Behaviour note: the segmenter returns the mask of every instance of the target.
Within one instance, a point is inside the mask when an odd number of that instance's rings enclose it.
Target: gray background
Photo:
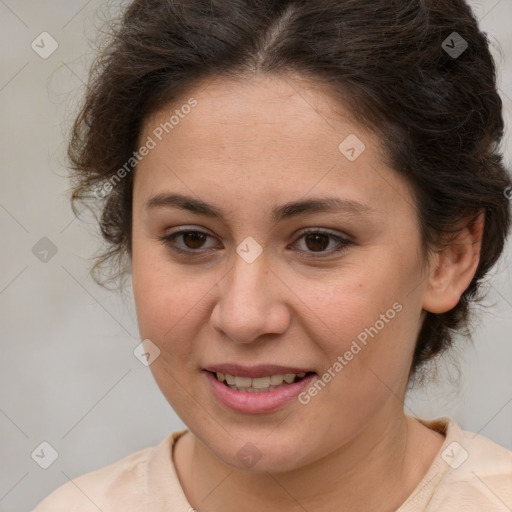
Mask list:
[[[80,0],[0,0],[0,79],[1,157],[0,218],[2,250],[0,254],[0,328],[1,332],[0,393],[0,511],[29,511],[46,495],[69,479],[115,461],[134,451],[160,442],[169,432],[183,427],[155,385],[149,371],[132,354],[139,341],[134,310],[129,291],[124,298],[97,287],[88,275],[89,259],[99,245],[92,220],[75,221],[69,205],[64,154],[66,131],[82,91],[93,40],[104,13],[105,2]],[[407,400],[407,411],[423,417],[453,416],[466,430],[477,431],[512,450],[512,380],[510,376],[512,317],[512,269],[510,243],[489,284],[488,305],[475,332],[473,347],[467,341],[459,351],[461,375],[448,360],[437,383],[412,393]],[[506,110],[506,123],[510,127],[512,107],[512,0],[472,2],[484,28],[493,38],[493,51],[500,67],[500,86]],[[43,440],[50,443],[60,455],[54,464],[44,471],[30,456]],[[31,42],[43,31],[49,32],[60,47],[45,60],[31,48]],[[31,250],[45,236],[57,247],[57,253],[44,264]],[[510,163],[512,147],[509,140],[504,150]]]

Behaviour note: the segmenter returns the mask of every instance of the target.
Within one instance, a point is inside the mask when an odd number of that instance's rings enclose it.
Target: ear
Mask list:
[[[484,224],[485,215],[482,211],[477,218],[466,225],[450,243],[450,244],[435,255],[430,270],[430,274],[427,280],[427,285],[422,308],[432,313],[443,313],[449,311],[457,305],[463,292],[467,289],[476,271],[480,258],[480,253]]]

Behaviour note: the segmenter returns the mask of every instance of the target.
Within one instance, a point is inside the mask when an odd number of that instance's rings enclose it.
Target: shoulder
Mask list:
[[[160,444],[143,449],[133,453],[116,462],[68,481],[40,502],[32,512],[96,512],[100,510],[114,510],[113,506],[120,507],[125,511],[138,510],[140,506],[147,503],[148,495],[148,475],[150,471],[150,466],[172,464],[171,449],[174,442],[183,432],[170,433]]]
[[[438,421],[445,420],[446,430],[446,439],[438,456],[447,468],[427,510],[437,511],[454,510],[497,512],[512,507],[512,452],[479,434],[463,430],[452,419],[444,418]]]

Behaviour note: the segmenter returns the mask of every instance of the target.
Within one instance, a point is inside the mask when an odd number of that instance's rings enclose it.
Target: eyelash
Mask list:
[[[310,251],[306,257],[320,258],[329,256],[340,253],[348,249],[352,242],[345,238],[333,234],[329,232],[316,229],[312,229],[303,232],[294,244],[305,236],[314,234],[325,235],[339,244],[338,248],[328,251]],[[190,249],[186,250],[176,247],[173,243],[177,237],[189,234],[201,234],[211,238],[214,238],[207,233],[202,231],[196,230],[185,229],[158,238],[163,244],[173,251],[182,254],[197,256],[204,255],[205,252],[215,250],[213,249],[203,249],[203,254],[200,254],[201,249],[196,250]]]

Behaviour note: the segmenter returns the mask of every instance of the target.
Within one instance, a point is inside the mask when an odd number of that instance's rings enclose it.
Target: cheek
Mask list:
[[[389,310],[389,314],[385,318],[387,327],[394,319],[396,312],[393,308],[393,304],[400,300],[401,292],[397,282],[392,279],[389,272],[374,272],[365,265],[352,265],[334,273],[328,279],[306,279],[302,284],[295,282],[291,287],[304,305],[303,308],[304,318],[309,318],[312,338],[331,340],[328,345],[338,351],[350,345],[350,340],[355,338],[367,328],[371,327],[378,321],[378,327],[382,330],[380,317]]]
[[[158,252],[150,245],[138,241],[133,244],[132,267],[132,283],[140,334],[143,339],[148,338],[161,349],[162,341],[184,313],[182,303],[176,299],[175,289],[158,257]]]
[[[210,273],[194,274],[192,270],[171,263],[159,248],[150,247],[148,243],[148,247],[134,247],[132,262],[132,283],[140,334],[143,339],[149,339],[158,346],[164,356],[166,352],[174,356],[168,358],[175,365],[177,360],[184,359],[193,352],[198,330],[204,324],[207,313],[209,295],[215,284],[214,276]]]
[[[172,407],[180,411],[185,407],[188,399],[183,384],[189,382],[191,372],[195,369],[192,364],[197,349],[195,345],[197,337],[195,329],[194,315],[197,315],[197,300],[192,285],[187,286],[175,273],[171,274],[164,265],[151,265],[146,258],[138,258],[135,252],[132,261],[132,278],[137,317],[141,339],[148,339],[158,347],[160,353],[150,366],[155,382]]]
[[[407,384],[410,363],[414,346],[409,327],[410,321],[410,312],[396,303],[391,303],[388,308],[372,310],[368,316],[368,310],[353,308],[347,311],[334,327],[338,326],[339,336],[331,337],[329,342],[322,341],[327,358],[319,383],[309,388],[301,397],[301,403],[312,406],[318,417],[326,418],[321,422],[337,424],[343,422],[348,430],[360,428],[360,423],[391,406],[393,409],[401,404],[400,398]],[[329,431],[334,438],[338,435],[335,428]],[[382,320],[380,314],[389,322]]]
[[[184,336],[184,331],[190,323],[183,320],[192,318],[197,314],[197,310],[194,306],[197,302],[196,295],[190,287],[182,287],[176,279],[171,280],[164,274],[146,269],[142,272],[133,274],[133,287],[140,333],[142,337],[151,339],[155,343],[160,346],[173,340]]]
[[[332,389],[341,390],[356,387],[358,396],[374,393],[376,387],[386,389],[379,378],[393,389],[399,389],[407,377],[417,335],[418,323],[421,307],[413,295],[409,296],[411,279],[414,272],[403,265],[400,269],[390,254],[386,261],[383,257],[377,265],[368,263],[362,266],[353,266],[339,273],[335,281],[308,283],[307,292],[300,297],[307,306],[304,311],[310,319],[308,328],[310,338],[315,341],[325,355],[326,369],[331,375],[325,375],[326,380],[333,381]]]

